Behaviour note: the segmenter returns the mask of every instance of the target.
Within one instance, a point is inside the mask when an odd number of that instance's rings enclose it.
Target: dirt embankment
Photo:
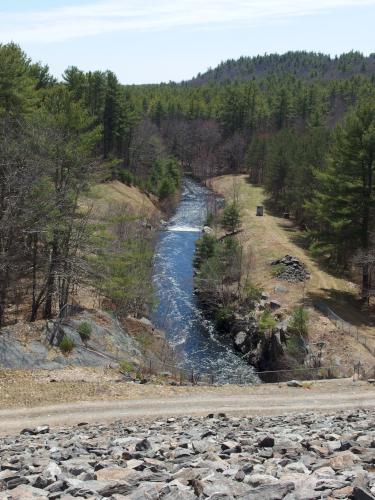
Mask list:
[[[242,219],[242,232],[237,236],[244,249],[245,259],[251,281],[264,289],[272,299],[277,301],[281,306],[278,312],[282,317],[288,317],[296,305],[302,305],[309,310],[309,344],[316,356],[321,351],[322,366],[339,365],[344,373],[352,371],[354,364],[361,362],[366,372],[371,373],[375,366],[375,358],[369,351],[375,352],[375,313],[362,311],[359,306],[357,289],[354,283],[325,269],[321,262],[315,260],[303,246],[303,233],[292,221],[270,214],[266,209],[263,217],[256,216],[256,206],[265,205],[265,195],[262,188],[250,185],[245,175],[228,175],[211,179],[210,186],[227,199],[237,198],[241,207]],[[307,281],[299,283],[290,283],[276,277],[270,262],[290,254],[304,263],[311,276]],[[321,300],[353,327],[352,332],[356,331],[366,339],[370,350],[340,327],[335,325],[328,317],[318,311],[313,305]]]

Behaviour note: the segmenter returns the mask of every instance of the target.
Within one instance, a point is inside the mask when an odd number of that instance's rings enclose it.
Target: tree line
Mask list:
[[[135,111],[124,89],[112,72],[81,73],[77,68],[67,68],[60,83],[49,73],[48,67],[31,61],[18,45],[12,43],[0,46],[0,327],[21,309],[23,317],[33,321],[41,317],[49,319],[64,308],[73,292],[78,292],[85,287],[93,288],[121,313],[141,314],[152,301],[152,258],[153,238],[145,223],[146,213],[141,220],[125,207],[116,215],[113,206],[103,222],[91,213],[91,204],[83,202],[93,184],[113,179],[128,181],[123,165],[137,165],[137,183],[153,192],[164,202],[176,193],[180,180],[180,168],[178,162],[168,154],[154,125],[149,121],[143,130],[141,113]]]
[[[30,318],[49,317],[65,303],[72,290],[93,279],[90,273],[91,261],[83,256],[95,254],[100,261],[94,267],[98,272],[93,282],[106,295],[120,301],[122,284],[132,290],[137,288],[137,278],[126,284],[127,267],[121,268],[118,256],[122,253],[128,263],[137,251],[144,259],[139,275],[150,274],[150,251],[141,248],[146,235],[136,229],[130,215],[121,221],[115,220],[109,236],[103,228],[93,228],[89,214],[79,201],[94,181],[116,179],[153,193],[165,204],[178,192],[182,172],[202,179],[224,173],[248,173],[250,181],[264,186],[274,208],[280,213],[287,211],[307,230],[312,248],[322,253],[334,263],[348,267],[355,255],[363,274],[362,287],[364,297],[371,289],[374,198],[373,194],[374,76],[373,59],[352,53],[335,61],[335,72],[326,57],[291,53],[283,56],[263,56],[252,61],[240,61],[240,66],[249,65],[257,70],[250,79],[219,79],[209,72],[203,81],[151,85],[123,86],[112,71],[84,72],[73,66],[66,69],[60,82],[51,75],[47,66],[31,61],[17,44],[0,44],[0,325],[10,304],[24,303],[27,297]],[[127,309],[140,309],[139,303],[150,301],[151,293],[144,291],[141,298],[123,297]],[[113,235],[126,225],[128,235],[120,246],[113,241]],[[111,270],[106,265],[106,253],[113,256]],[[131,238],[139,242],[133,248],[127,243]]]
[[[155,86],[128,87],[134,102],[140,102],[153,122],[159,129],[169,149],[180,161],[186,171],[202,179],[224,173],[248,173],[250,182],[264,186],[271,207],[279,214],[288,213],[306,230],[307,242],[312,250],[326,259],[333,268],[353,269],[358,276],[363,300],[368,301],[373,292],[373,275],[375,271],[374,242],[374,109],[375,95],[374,56],[365,57],[357,53],[350,53],[331,61],[321,56],[291,53],[280,57],[266,56],[248,63],[262,69],[253,79],[217,81],[215,74],[209,71],[201,85],[196,81]],[[305,77],[309,68],[317,71],[313,78]],[[240,66],[250,61],[239,60]],[[291,67],[300,68],[292,72]]]

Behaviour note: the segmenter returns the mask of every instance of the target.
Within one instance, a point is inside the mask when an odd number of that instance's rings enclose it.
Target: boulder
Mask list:
[[[274,446],[275,444],[275,439],[271,436],[267,436],[263,438],[258,442],[258,446],[262,448],[269,448]]]
[[[303,384],[300,382],[296,380],[290,380],[292,381],[288,381],[287,384],[288,387],[301,388],[303,387]]]

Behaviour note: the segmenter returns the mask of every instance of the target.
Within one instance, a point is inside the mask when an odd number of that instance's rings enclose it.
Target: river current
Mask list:
[[[201,236],[207,213],[207,205],[212,194],[209,190],[190,179],[185,178],[183,182],[181,199],[175,213],[164,230],[159,232],[154,265],[154,281],[158,303],[153,315],[154,324],[166,333],[167,339],[177,352],[183,368],[192,369],[199,373],[214,373],[215,379],[222,383],[238,380],[245,382],[253,382],[256,378],[251,367],[239,356],[234,353],[230,340],[218,335],[212,322],[206,319],[199,308],[193,285],[193,261],[196,241]]]

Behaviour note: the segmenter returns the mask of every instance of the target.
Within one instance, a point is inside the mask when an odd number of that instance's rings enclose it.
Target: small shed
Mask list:
[[[264,214],[264,207],[262,206],[257,206],[256,212],[256,216],[263,216]]]

